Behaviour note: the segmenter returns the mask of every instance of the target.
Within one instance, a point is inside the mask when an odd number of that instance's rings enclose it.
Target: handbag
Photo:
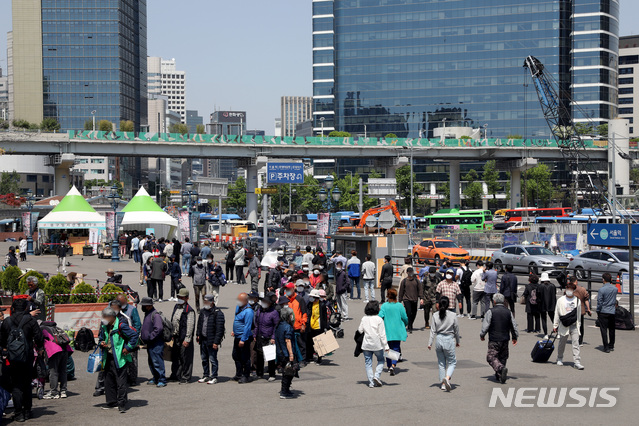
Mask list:
[[[526,300],[524,296],[522,296],[524,295],[520,296],[519,300],[519,304],[525,305],[526,304]]]
[[[102,369],[102,360],[103,356],[102,351],[100,347],[96,347],[93,352],[93,353],[89,355],[87,366],[87,372],[92,374],[98,372]]]
[[[163,357],[164,361],[172,361],[172,360],[173,340],[170,341],[165,343],[163,350]]]
[[[268,345],[262,346],[263,355],[264,357],[264,361],[267,362],[272,361],[276,359],[276,347],[273,343],[272,345]]]
[[[399,361],[401,355],[400,352],[394,351],[396,350],[389,349],[389,350],[386,354],[386,358],[391,360],[398,361]]]
[[[561,323],[566,327],[570,327],[571,326],[577,322],[577,309],[573,309],[570,313],[563,315],[561,315],[559,319],[560,319]]]

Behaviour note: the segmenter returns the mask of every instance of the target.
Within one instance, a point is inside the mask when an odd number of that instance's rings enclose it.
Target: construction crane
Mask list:
[[[590,207],[598,207],[603,215],[617,210],[624,211],[623,206],[614,206],[608,187],[608,179],[602,175],[588,154],[585,143],[575,127],[570,107],[571,101],[576,108],[577,104],[573,102],[570,94],[565,91],[558,93],[556,86],[551,75],[544,73],[545,67],[536,57],[528,56],[522,65],[530,71],[542,109],[544,116],[557,143],[563,157],[575,178],[577,188],[590,203]],[[581,175],[583,179],[580,186],[579,179]]]
[[[390,200],[388,205],[380,207],[370,209],[364,212],[356,228],[364,228],[366,225],[366,219],[371,216],[379,214],[385,211],[392,211],[399,224],[403,224],[402,217],[394,200]]]

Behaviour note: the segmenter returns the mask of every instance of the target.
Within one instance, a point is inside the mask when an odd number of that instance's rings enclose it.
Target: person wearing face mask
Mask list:
[[[265,292],[275,291],[281,287],[281,283],[283,275],[283,271],[282,264],[279,262],[273,264],[269,270],[269,273],[264,285],[265,287]]]
[[[148,360],[148,364],[153,378],[147,382],[147,385],[153,385],[161,388],[166,387],[165,366],[163,355],[164,344],[163,335],[163,323],[160,313],[154,307],[153,300],[148,297],[143,297],[140,304],[141,308],[145,315],[141,331],[141,340],[147,345]]]
[[[489,364],[495,372],[495,378],[503,384],[507,379],[508,370],[506,365],[509,355],[509,341],[512,337],[513,346],[515,346],[519,337],[517,325],[514,316],[505,305],[505,299],[504,295],[499,293],[492,296],[493,308],[486,312],[482,327],[480,334],[480,338],[483,342],[487,333],[489,337],[487,360]]]
[[[401,281],[398,297],[399,302],[403,304],[406,310],[408,318],[408,333],[412,334],[414,321],[417,314],[418,306],[424,306],[424,300],[421,296],[423,295],[423,284],[414,273],[414,269],[412,267],[406,269],[407,277]]]
[[[319,283],[315,286],[316,289],[324,291],[328,300],[333,300],[335,296],[334,286],[330,281],[328,275],[324,270],[320,275],[320,279]]]
[[[220,288],[224,286],[226,282],[223,275],[221,265],[214,263],[209,263],[207,270],[207,294],[212,294],[215,299],[214,301],[217,306],[219,296]]]
[[[318,246],[316,254],[313,259],[312,261],[313,265],[314,265],[318,266],[320,270],[326,270],[327,261],[327,257],[326,256],[323,252],[323,248],[319,247]]]
[[[567,340],[570,336],[572,347],[574,363],[573,368],[580,370],[585,369],[581,363],[579,339],[580,333],[580,323],[581,301],[574,293],[576,286],[573,282],[569,282],[566,286],[565,295],[559,298],[556,303],[553,326],[553,331],[556,332],[559,338],[559,343],[557,349],[557,365],[563,366],[563,356]]]
[[[248,301],[248,295],[245,293],[240,293],[237,298],[237,304],[233,326],[232,336],[234,340],[232,355],[236,368],[236,372],[233,379],[240,384],[248,383],[250,380],[251,343],[253,339],[252,328],[254,312],[249,306]]]
[[[294,325],[295,336],[294,349],[297,361],[299,362],[301,367],[305,367],[306,349],[306,326],[308,319],[306,308],[306,305],[302,297],[296,293],[294,284],[291,282],[285,286],[285,293],[289,301],[288,306],[293,310],[296,319]]]
[[[320,298],[320,290],[316,289],[312,289],[309,295],[307,304],[308,320],[307,326],[306,357],[306,362],[309,363],[313,362],[313,357],[315,352],[313,338],[325,332],[328,328],[327,319],[327,311],[326,302]],[[322,357],[318,356],[315,362],[317,365],[321,365],[322,361]]]
[[[299,269],[302,265],[303,259],[303,255],[301,252],[301,248],[300,246],[296,246],[295,251],[293,254],[293,262]]]
[[[103,350],[102,367],[104,378],[106,401],[106,408],[118,408],[121,413],[126,412],[128,399],[128,386],[127,381],[128,371],[127,364],[132,362],[131,355],[137,344],[138,334],[130,328],[126,321],[121,321],[115,311],[107,306],[102,312],[102,323],[99,334],[99,345]]]
[[[319,284],[322,279],[319,267],[315,267],[312,272],[312,273],[309,278],[311,286],[314,288],[317,288],[318,282]]]
[[[259,293],[256,291],[251,291],[248,295],[248,301],[249,307],[255,311],[258,308],[259,304]]]
[[[348,317],[348,303],[347,298],[348,286],[348,282],[346,274],[343,270],[343,263],[337,261],[335,269],[335,290],[338,307],[342,317],[343,322],[352,319]]]
[[[295,395],[289,390],[293,379],[298,373],[293,372],[299,368],[295,364],[295,357],[293,348],[295,336],[293,325],[296,321],[295,315],[291,309],[287,307],[283,307],[280,313],[280,321],[275,331],[275,338],[277,361],[283,369],[280,396],[281,399],[290,399]],[[292,368],[285,368],[289,366]]]
[[[176,260],[175,255],[171,255],[169,258],[168,267],[169,274],[171,279],[171,296],[168,301],[177,301],[176,295],[179,290],[182,286],[182,270],[180,264]]]
[[[178,293],[178,301],[173,310],[171,321],[174,329],[173,344],[171,355],[172,363],[170,380],[177,381],[181,384],[187,384],[190,380],[192,376],[194,349],[192,340],[194,336],[196,321],[196,314],[192,307],[188,304],[189,292],[187,288],[182,288]]]
[[[200,298],[204,298],[205,292],[207,269],[203,262],[202,257],[198,256],[196,259],[196,263],[189,268],[188,276],[192,278],[194,293],[196,309],[198,314],[200,313]]]
[[[306,287],[305,282],[301,279],[297,279],[295,282],[296,293],[302,298],[305,304],[308,304],[309,298],[309,293],[306,292]]]
[[[215,297],[210,294],[204,296],[203,305],[198,318],[196,333],[196,340],[200,345],[200,352],[203,369],[203,376],[198,381],[198,383],[216,384],[218,381],[218,351],[224,337],[225,327],[225,322],[224,315],[221,310],[214,306],[214,301]]]
[[[253,335],[255,343],[254,349],[255,351],[255,364],[256,374],[258,378],[264,378],[264,358],[263,347],[270,345],[275,344],[275,330],[280,320],[279,312],[275,309],[273,301],[274,293],[267,293],[261,300],[254,316],[254,324]],[[268,381],[271,382],[275,381],[276,365],[275,359],[268,362]]]
[[[261,264],[257,256],[251,251],[247,251],[246,258],[248,259],[248,263],[247,276],[250,275],[251,279],[251,291],[258,291],[259,283],[261,276]]]
[[[301,269],[303,273],[308,275],[309,274],[311,273],[309,265],[309,263],[304,261],[301,264]]]
[[[454,305],[455,301],[458,301],[458,297],[461,293],[459,286],[454,280],[455,278],[455,274],[453,269],[448,269],[445,274],[445,279],[438,284],[435,291],[438,299],[442,296],[447,296],[452,306],[448,306],[450,311],[455,312],[455,307]],[[461,302],[457,303],[461,312],[462,305]]]

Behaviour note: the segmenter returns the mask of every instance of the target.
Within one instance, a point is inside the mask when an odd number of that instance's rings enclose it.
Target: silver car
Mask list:
[[[502,248],[492,254],[492,260],[498,270],[503,270],[505,265],[512,265],[515,272],[525,272],[539,274],[542,272],[548,272],[550,276],[554,276],[558,275],[568,267],[569,261],[565,257],[556,255],[545,247],[537,245],[513,245]]]
[[[576,277],[581,280],[596,278],[600,278],[603,273],[607,272],[611,274],[614,281],[618,273],[624,273],[630,271],[629,258],[629,251],[625,250],[614,250],[601,249],[597,250],[592,250],[579,254],[570,260],[569,269],[574,271]],[[635,254],[635,262],[639,263],[639,255]],[[635,273],[639,273],[639,267],[635,267]]]

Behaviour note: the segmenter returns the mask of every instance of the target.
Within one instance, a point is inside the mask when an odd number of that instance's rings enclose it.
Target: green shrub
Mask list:
[[[387,135],[386,133],[385,139],[397,139],[397,135],[393,133],[388,133]]]
[[[75,304],[92,303],[96,303],[98,299],[96,295],[79,295],[77,296],[75,295],[70,298],[71,303]],[[95,289],[90,285],[83,282],[75,287],[71,292],[73,294],[90,293],[95,294]]]
[[[40,126],[41,130],[46,131],[52,132],[60,130],[61,126],[59,122],[54,118],[48,117],[50,118],[44,118]]]
[[[337,137],[349,138],[352,136],[351,133],[343,131],[337,131],[333,130],[335,131],[331,131],[328,136],[330,137],[334,137],[339,138]]]
[[[6,291],[10,291],[15,294],[17,294],[19,287],[19,277],[23,274],[20,268],[16,266],[8,266],[5,270],[2,276],[2,288]]]
[[[101,293],[124,293],[121,288],[113,284],[107,284],[101,289]],[[115,294],[103,294],[99,297],[98,302],[101,303],[107,303],[115,299],[118,296]]]
[[[46,293],[45,287],[47,283],[43,275],[33,270],[27,273],[20,279],[19,284],[19,290],[20,294],[26,294],[28,290],[27,282],[27,278],[31,276],[37,277],[39,285],[39,288],[43,289]]]
[[[45,286],[44,290],[47,295],[60,294],[67,294],[71,291],[70,284],[65,276],[59,273],[58,275],[51,277]],[[54,304],[65,304],[69,303],[69,296],[56,296],[52,298]]]

